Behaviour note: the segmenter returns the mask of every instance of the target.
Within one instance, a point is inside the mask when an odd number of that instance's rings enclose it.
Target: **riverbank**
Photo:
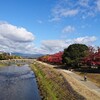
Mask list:
[[[74,91],[70,85],[64,78],[62,75],[63,74],[57,73],[59,72],[54,69],[41,64],[37,62],[33,63],[35,64],[31,64],[31,69],[34,71],[37,78],[38,83],[40,92],[43,100],[85,100],[85,98],[84,98],[76,92]]]
[[[52,68],[56,70],[57,72],[62,74],[66,81],[68,81],[68,82],[74,90],[85,98],[87,98],[84,100],[100,100],[100,92],[99,94],[100,88],[96,86],[93,82],[89,81],[85,82],[84,80],[83,82],[83,77],[80,76],[71,71],[66,70],[58,68],[56,68],[60,66],[51,65],[43,62],[37,61],[37,62],[50,68]]]

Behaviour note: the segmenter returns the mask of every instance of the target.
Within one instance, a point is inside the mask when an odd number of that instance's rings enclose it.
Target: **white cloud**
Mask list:
[[[85,36],[87,37],[80,37],[75,39],[61,40],[46,40],[42,41],[41,48],[40,48],[42,52],[44,52],[46,54],[50,54],[55,53],[61,51],[65,50],[63,49],[66,48],[71,44],[75,43],[79,43],[89,45],[93,42],[96,41],[96,37],[94,36],[90,36],[92,37]]]
[[[74,40],[75,43],[81,43],[86,44],[90,44],[95,41],[96,41],[97,38],[94,36],[90,36],[92,37],[85,36],[87,37],[80,37]]]
[[[13,52],[28,53],[39,53],[46,54],[55,53],[59,51],[61,51],[65,48],[66,48],[71,44],[75,43],[79,43],[90,44],[96,40],[96,37],[95,36],[87,37],[89,36],[84,37],[80,37],[75,39],[61,40],[45,40],[41,42],[41,46],[37,48],[34,44],[33,42],[34,38],[33,34],[30,32],[29,32],[24,28],[19,28],[16,26],[10,25],[12,24],[4,23],[0,23],[0,51]],[[70,30],[69,32],[71,32]]]
[[[81,6],[88,7],[89,3],[89,0],[79,0],[79,3]]]
[[[30,42],[34,40],[34,37],[32,33],[27,31],[26,29],[22,27],[18,27],[7,23],[0,23],[0,35],[5,38],[18,42]]]
[[[63,40],[45,40],[41,42],[43,43],[41,44],[41,46],[42,44],[41,49],[44,50],[44,53],[49,53],[47,54],[51,53],[54,53],[60,51],[61,51],[66,47],[69,45],[65,43],[67,42]]]
[[[100,0],[97,0],[96,4],[97,2],[97,8],[100,12]]]
[[[69,25],[70,26],[66,26],[62,31],[62,33],[71,33],[75,31],[75,28],[74,27]]]
[[[61,7],[58,6],[56,7],[55,7],[52,11],[53,18],[51,20],[53,21],[57,21],[61,19],[63,17],[73,16],[77,14],[78,13],[78,9],[68,9],[70,8],[66,9],[68,8],[64,8],[60,6]]]
[[[84,18],[92,17],[97,16],[95,15],[99,12],[97,11],[100,11],[100,0],[58,0],[57,3],[57,5],[56,3],[52,10],[52,16],[51,21],[58,21],[62,19],[62,18],[71,17],[77,15],[81,16],[79,17],[86,19]]]
[[[0,49],[1,51],[10,52],[17,52],[28,53],[32,53],[33,50],[34,52],[34,43],[33,45],[34,35],[30,32],[29,32],[24,28],[22,27],[20,28],[16,26],[3,22],[1,22],[0,25]]]
[[[78,13],[78,9],[71,9],[69,10],[64,10],[63,13],[62,11],[60,16],[64,16],[65,17],[69,16],[73,16],[77,14]]]

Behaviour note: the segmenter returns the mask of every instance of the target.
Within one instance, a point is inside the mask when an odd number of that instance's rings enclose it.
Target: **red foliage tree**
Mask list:
[[[54,64],[62,64],[62,58],[63,52],[59,52],[51,55],[48,55],[38,58],[39,61],[41,61]]]
[[[86,55],[88,56],[83,59],[82,58],[82,62],[83,64],[92,65],[100,66],[100,48],[98,48],[97,52],[92,46],[89,50],[88,54]],[[95,53],[95,51],[96,51],[96,52]]]

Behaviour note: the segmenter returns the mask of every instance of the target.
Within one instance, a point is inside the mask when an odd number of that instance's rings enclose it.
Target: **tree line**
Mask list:
[[[92,47],[88,47],[87,45],[83,44],[74,44],[70,45],[67,49],[66,47],[63,52],[56,53],[51,55],[46,55],[38,58],[38,60],[53,64],[61,64],[72,67],[88,66],[98,66],[96,67],[100,68],[100,48],[98,47],[97,51],[96,49]]]
[[[20,56],[10,55],[10,53],[8,53],[4,52],[0,54],[0,60],[4,60],[15,59],[21,59],[21,57]]]

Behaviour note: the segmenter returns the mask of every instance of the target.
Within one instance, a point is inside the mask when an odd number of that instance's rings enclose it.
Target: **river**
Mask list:
[[[38,92],[38,87],[37,85],[35,76],[33,71],[30,71],[32,70],[28,67],[30,66],[26,64],[26,65],[21,66],[19,67],[15,65],[5,67],[1,68],[0,69],[0,100],[41,100],[40,97],[39,90]]]

